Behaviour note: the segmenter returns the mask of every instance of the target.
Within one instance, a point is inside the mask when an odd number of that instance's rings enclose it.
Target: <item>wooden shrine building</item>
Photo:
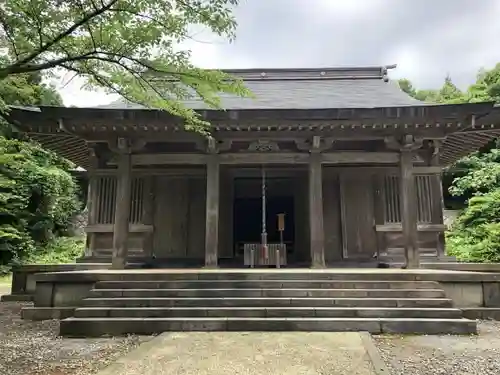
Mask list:
[[[323,267],[344,262],[368,262],[392,249],[405,249],[409,267],[418,267],[418,249],[430,249],[442,255],[444,251],[441,174],[443,168],[498,136],[500,117],[492,103],[437,105],[422,103],[406,95],[387,76],[387,67],[362,67],[356,68],[230,70],[243,79],[256,98],[222,97],[223,111],[209,109],[199,100],[186,101],[186,105],[199,111],[212,125],[212,139],[184,131],[181,120],[163,111],[148,109],[121,101],[100,108],[66,108],[60,107],[12,108],[11,119],[22,131],[89,172],[89,191],[88,258],[100,260],[113,258],[114,267],[122,267],[127,253],[128,261],[153,259],[160,264],[203,266],[230,265],[234,267],[275,263],[278,257],[281,265]]]

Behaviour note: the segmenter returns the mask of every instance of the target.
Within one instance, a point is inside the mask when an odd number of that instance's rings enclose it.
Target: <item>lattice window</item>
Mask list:
[[[415,179],[416,179],[417,205],[417,215],[419,223],[432,223],[432,179],[430,175],[417,175]]]
[[[384,217],[385,223],[401,223],[400,187],[399,176],[387,175],[384,180]],[[432,221],[431,211],[432,205],[432,175],[415,175],[417,202],[417,219],[419,223],[431,223]]]
[[[95,211],[95,224],[114,224],[117,181],[116,176],[98,176],[95,182],[95,201],[93,207]],[[143,223],[142,222],[144,203],[144,179],[136,177],[132,179],[131,204],[131,209],[129,222],[135,224]]]
[[[384,219],[386,223],[401,223],[399,192],[399,180],[398,176],[386,175],[384,182],[384,198],[385,203],[384,212]]]
[[[134,178],[132,181],[132,187],[131,196],[132,202],[129,222],[134,224],[138,224],[142,223],[143,214],[144,192],[144,178]]]

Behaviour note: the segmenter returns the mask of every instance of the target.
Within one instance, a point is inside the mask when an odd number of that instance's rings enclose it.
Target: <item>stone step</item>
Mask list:
[[[441,289],[303,289],[283,289],[237,288],[235,289],[96,289],[92,290],[89,296],[96,298],[104,298],[123,297],[130,298],[137,297],[142,298],[151,297],[155,298],[166,297],[291,297],[308,297],[317,298],[321,297],[338,298],[444,298],[446,293]]]
[[[60,332],[61,336],[78,337],[96,337],[106,335],[142,334],[147,335],[168,331],[328,331],[366,331],[377,334],[384,333],[439,334],[466,334],[477,333],[476,322],[471,320],[459,319],[373,318],[188,318],[74,318],[63,319],[60,324]]]
[[[7,295],[2,295],[0,299],[0,302],[31,302],[34,300],[34,296],[30,294],[11,294]]]
[[[97,307],[211,307],[215,306],[224,307],[277,307],[281,306],[302,307],[326,307],[330,306],[347,307],[452,307],[452,300],[445,298],[311,298],[258,297],[254,298],[248,297],[238,297],[224,298],[218,297],[178,298],[158,298],[154,297],[144,298],[137,298],[115,297],[113,298],[87,298],[82,301],[82,307],[88,307],[92,306]]]
[[[124,307],[115,308],[97,307],[88,307],[75,309],[74,316],[83,318],[98,317],[109,317],[113,318],[138,317],[146,318],[153,317],[183,317],[187,318],[196,317],[299,317],[340,317],[387,318],[462,318],[462,313],[460,309],[450,308],[384,308],[374,307],[356,308],[334,307],[250,307],[209,307],[173,308],[151,307],[134,308]]]
[[[208,282],[205,280],[188,280],[166,281],[104,281],[96,283],[95,289],[222,289],[245,288],[267,288],[272,289],[279,288],[298,289],[302,288],[306,289],[320,289],[324,288],[329,289],[440,289],[439,283],[432,281],[376,281],[354,280],[349,281],[309,280],[277,280],[212,280]]]
[[[461,308],[462,316],[468,319],[493,320],[498,321],[500,320],[500,307],[472,307],[470,308]]]
[[[434,281],[435,275],[424,269],[412,270],[408,270],[404,273],[397,269],[361,269],[353,271],[352,269],[340,270],[337,272],[332,272],[328,269],[284,269],[267,271],[259,269],[252,270],[248,269],[239,271],[219,269],[213,270],[209,269],[197,270],[170,270],[166,273],[165,270],[132,270],[123,274],[107,271],[103,271],[102,276],[102,281],[123,281],[127,282],[136,281],[199,281],[212,282],[216,280],[227,281],[233,281],[237,280],[246,281],[272,281],[276,280],[303,281],[368,281],[379,282],[384,281],[395,282],[408,281],[412,282],[421,281]]]

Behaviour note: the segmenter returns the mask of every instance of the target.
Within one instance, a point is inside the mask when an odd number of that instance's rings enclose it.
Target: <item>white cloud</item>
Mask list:
[[[56,82],[56,86],[61,95],[66,106],[89,107],[93,107],[109,103],[116,99],[116,96],[106,94],[104,90],[97,90],[89,91],[82,88],[85,82],[82,78],[76,77],[69,82],[68,79],[61,79]]]

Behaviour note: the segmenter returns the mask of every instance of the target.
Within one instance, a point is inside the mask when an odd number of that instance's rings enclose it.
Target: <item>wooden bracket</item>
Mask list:
[[[412,135],[407,134],[398,139],[395,136],[385,137],[384,141],[387,148],[393,150],[397,150],[401,152],[407,151],[409,152],[414,151],[421,148],[423,144],[423,139],[419,137],[415,137]]]
[[[58,121],[58,127],[61,132],[75,136],[80,138],[81,137],[77,135],[68,129],[64,123],[63,119],[61,117]]]
[[[211,137],[210,136],[207,140],[207,153],[211,154],[215,154],[219,152],[218,151],[217,142],[215,138]]]
[[[312,146],[311,151],[319,151],[321,144],[321,137],[319,136],[313,136],[312,142]]]
[[[295,142],[298,149],[302,151],[306,151],[312,153],[319,153],[328,150],[332,145],[335,139],[331,137],[325,138],[320,137],[322,136],[313,136],[312,140],[304,139],[296,139]]]
[[[99,165],[99,158],[96,152],[96,148],[95,150],[96,144],[94,143],[89,142],[87,143],[88,147],[88,151],[89,159],[90,169],[97,169]]]
[[[112,152],[120,154],[130,154],[138,151],[144,148],[147,142],[143,139],[133,139],[118,137],[113,140],[108,142],[109,147]]]
[[[429,161],[430,165],[439,165],[439,159],[441,148],[444,142],[444,139],[435,139],[431,141],[431,152],[430,159]]]
[[[232,144],[232,140],[224,140],[220,141],[212,137],[208,137],[206,143],[197,142],[197,149],[204,151],[209,154],[216,154],[221,152],[222,151],[227,151],[231,149]]]
[[[433,150],[432,155],[433,157],[439,154],[441,148],[444,142],[444,139],[434,139],[430,142],[432,142],[432,146]]]

